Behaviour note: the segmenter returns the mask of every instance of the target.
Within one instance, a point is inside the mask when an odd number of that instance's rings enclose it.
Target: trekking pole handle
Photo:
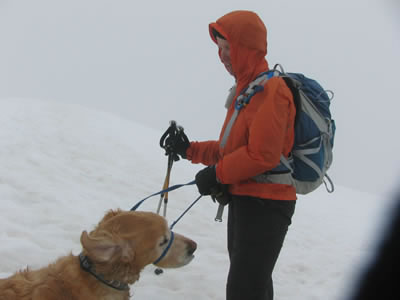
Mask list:
[[[160,146],[161,148],[165,148],[165,139],[166,139],[168,135],[175,135],[177,130],[177,125],[176,121],[172,120],[170,121],[170,125],[161,137],[160,140]]]

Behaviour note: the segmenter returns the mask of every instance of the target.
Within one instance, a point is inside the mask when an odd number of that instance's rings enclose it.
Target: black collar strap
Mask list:
[[[87,256],[86,256],[81,253],[82,254],[79,254],[80,265],[83,270],[91,274],[92,275],[101,282],[108,286],[117,290],[124,291],[129,290],[129,288],[128,284],[120,281],[114,280],[106,280],[103,275],[95,273],[94,269],[92,267],[92,263]]]

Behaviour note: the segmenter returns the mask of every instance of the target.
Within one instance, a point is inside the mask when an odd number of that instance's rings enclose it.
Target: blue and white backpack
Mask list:
[[[261,74],[237,97],[235,105],[235,112],[230,120],[228,124],[221,142],[223,147],[229,135],[231,129],[239,112],[250,100],[254,94],[262,90],[264,86],[270,78],[277,76],[282,77],[291,91],[293,95],[296,108],[295,131],[295,140],[289,159],[281,155],[280,164],[272,170],[254,177],[257,182],[283,183],[293,185],[296,189],[296,194],[307,194],[313,191],[324,183],[328,192],[333,192],[334,186],[327,173],[332,161],[332,151],[336,127],[330,111],[330,103],[333,97],[333,92],[324,90],[318,82],[299,73],[285,73],[280,65],[276,65],[273,70]],[[331,93],[331,98],[327,95]],[[279,66],[281,70],[276,69]]]

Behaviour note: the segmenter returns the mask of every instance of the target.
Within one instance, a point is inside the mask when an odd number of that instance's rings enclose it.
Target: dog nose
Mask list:
[[[197,246],[196,242],[192,241],[193,240],[190,240],[187,247],[188,247],[188,254],[191,255],[196,251],[197,247]]]

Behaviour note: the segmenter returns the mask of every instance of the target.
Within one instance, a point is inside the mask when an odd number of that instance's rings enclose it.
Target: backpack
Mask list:
[[[285,73],[280,65],[276,65],[273,70],[260,74],[237,98],[235,104],[235,111],[225,131],[222,142],[225,143],[230,131],[237,116],[241,109],[248,104],[254,94],[263,90],[264,86],[270,78],[277,76],[282,77],[291,91],[293,95],[294,102],[296,107],[295,128],[295,138],[293,147],[289,159],[281,154],[280,164],[272,170],[254,177],[257,182],[280,183],[292,185],[296,188],[296,194],[307,194],[313,191],[323,183],[329,193],[334,192],[334,186],[332,181],[327,174],[327,171],[331,165],[332,161],[332,152],[336,127],[330,111],[330,103],[333,98],[333,92],[324,90],[318,82],[299,73]],[[328,181],[331,187],[328,187],[327,181]],[[330,92],[331,97],[327,96]]]

